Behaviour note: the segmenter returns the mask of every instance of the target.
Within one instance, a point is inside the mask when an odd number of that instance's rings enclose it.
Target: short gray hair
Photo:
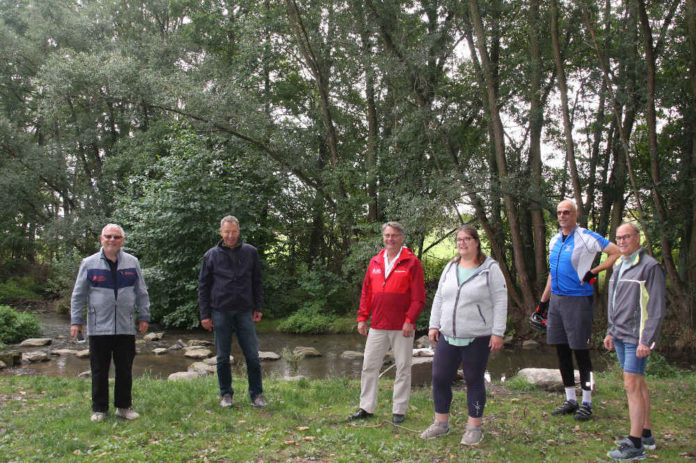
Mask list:
[[[403,235],[405,235],[405,230],[403,226],[398,222],[394,221],[390,221],[385,223],[380,227],[383,233],[388,226],[397,230]]]
[[[239,228],[239,221],[236,217],[231,215],[227,215],[221,219],[220,226],[221,229],[225,223],[229,223],[236,224]]]
[[[573,200],[569,199],[564,199],[557,204],[559,205],[565,202],[569,203],[573,211],[577,213],[578,211],[576,203]]]
[[[105,231],[109,228],[116,228],[120,231],[121,235],[125,238],[125,233],[123,229],[120,225],[111,223],[104,226],[101,232],[101,236],[104,236]]]
[[[639,234],[641,233],[641,229],[639,225],[633,222],[622,222],[617,229],[625,225],[629,226],[633,229],[635,233]]]

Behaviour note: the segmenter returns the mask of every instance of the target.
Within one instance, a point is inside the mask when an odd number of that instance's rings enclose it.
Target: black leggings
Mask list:
[[[574,352],[580,375],[581,387],[584,390],[591,390],[591,376],[592,368],[589,350],[585,349],[572,351],[568,344],[557,344],[556,346],[559,363],[559,369],[562,377],[563,383],[566,388],[575,386],[573,366],[572,353]]]

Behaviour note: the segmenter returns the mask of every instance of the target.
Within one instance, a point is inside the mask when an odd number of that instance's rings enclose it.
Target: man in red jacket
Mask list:
[[[385,249],[371,259],[364,279],[358,317],[358,332],[367,338],[364,353],[361,382],[360,409],[349,417],[349,421],[371,417],[376,409],[379,373],[386,353],[391,348],[395,359],[396,369],[393,392],[393,423],[402,423],[408,407],[411,385],[411,368],[415,323],[425,304],[425,290],[423,270],[421,263],[411,250],[402,246],[404,242],[404,227],[397,222],[387,222],[382,227],[383,238]],[[372,316],[371,328],[368,330],[367,321]]]

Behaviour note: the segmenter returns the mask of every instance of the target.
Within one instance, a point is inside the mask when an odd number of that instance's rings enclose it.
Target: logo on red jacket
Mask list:
[[[382,272],[383,271],[379,268],[374,268],[372,272],[374,274],[381,274]]]

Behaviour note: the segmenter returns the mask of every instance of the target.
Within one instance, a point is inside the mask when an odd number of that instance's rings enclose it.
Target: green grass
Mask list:
[[[252,409],[247,399],[245,378],[236,378],[234,384],[238,392],[232,410],[218,407],[217,383],[214,377],[201,378],[190,382],[172,382],[144,377],[134,381],[134,408],[142,415],[137,421],[125,422],[114,418],[113,409],[103,423],[90,423],[90,380],[40,377],[0,377],[0,461],[151,461],[182,462],[188,461],[277,462],[332,461],[341,462],[412,461],[435,462],[455,461],[512,462],[545,461],[607,461],[606,452],[611,449],[615,438],[625,436],[628,429],[626,403],[620,376],[613,370],[598,376],[594,420],[580,424],[571,417],[551,417],[549,413],[562,399],[560,394],[532,390],[517,381],[494,386],[489,393],[484,422],[484,440],[480,446],[470,449],[458,445],[466,420],[464,392],[455,392],[450,436],[423,442],[417,434],[431,423],[433,411],[430,388],[414,390],[404,428],[390,424],[391,381],[380,382],[379,405],[375,418],[359,423],[347,423],[345,419],[358,405],[359,381],[346,379],[285,381],[266,377],[265,386],[269,406],[263,410]],[[667,462],[696,457],[696,425],[692,411],[693,399],[696,395],[696,375],[691,374],[669,379],[649,379],[653,408],[653,426],[659,447],[648,456]]]

